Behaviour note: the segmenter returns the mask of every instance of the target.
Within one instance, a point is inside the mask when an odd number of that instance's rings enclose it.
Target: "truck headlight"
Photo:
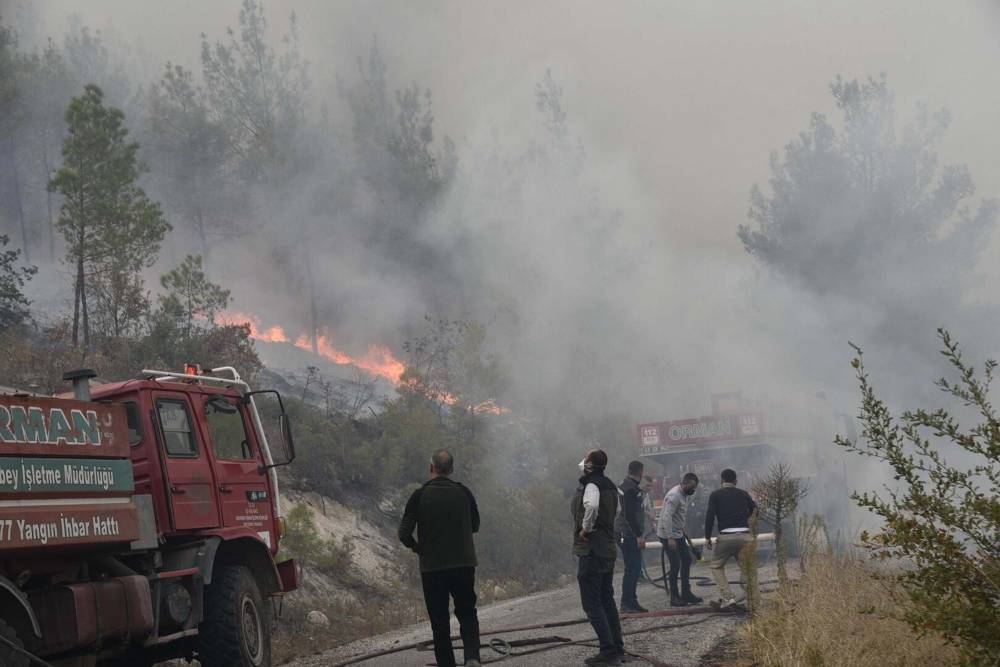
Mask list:
[[[191,616],[193,605],[192,597],[188,589],[179,583],[169,583],[164,592],[165,609],[171,621],[178,626],[183,626]]]

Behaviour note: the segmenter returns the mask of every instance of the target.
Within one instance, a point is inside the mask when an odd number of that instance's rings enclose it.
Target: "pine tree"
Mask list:
[[[205,265],[209,264],[209,234],[231,231],[231,218],[240,216],[241,201],[234,191],[227,173],[227,162],[231,157],[224,126],[212,118],[205,91],[196,81],[192,72],[167,62],[163,77],[148,92],[145,109],[149,141],[143,145],[151,149],[151,164],[160,176],[162,200],[168,212],[185,223],[196,234]]]
[[[164,219],[158,204],[150,200],[136,182],[144,168],[137,159],[138,143],[128,140],[128,130],[123,126],[124,113],[117,108],[105,106],[100,88],[89,83],[81,96],[73,98],[66,113],[68,133],[63,146],[63,164],[48,186],[65,197],[57,224],[67,244],[67,261],[74,269],[74,311],[72,337],[74,345],[90,346],[92,312],[97,312],[104,335],[117,338],[138,322],[148,306],[140,272],[154,262],[161,243],[170,226]],[[87,302],[90,293],[97,297],[97,309]]]
[[[168,294],[160,297],[162,313],[175,322],[189,338],[199,320],[210,326],[214,323],[215,315],[226,308],[230,300],[230,291],[208,281],[202,267],[202,257],[188,255],[180,266],[161,277],[161,284]]]

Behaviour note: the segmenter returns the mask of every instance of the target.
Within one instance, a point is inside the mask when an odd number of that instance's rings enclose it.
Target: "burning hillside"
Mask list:
[[[360,356],[353,356],[334,346],[326,332],[316,335],[315,345],[309,335],[303,333],[293,337],[288,335],[284,328],[278,325],[263,328],[259,317],[236,311],[228,311],[217,316],[216,321],[221,324],[245,324],[249,326],[251,339],[275,343],[287,343],[301,349],[311,351],[338,365],[350,365],[361,369],[373,375],[384,379],[395,385],[399,384],[401,376],[405,370],[405,364],[397,359],[386,346],[370,344],[366,353]]]
[[[366,354],[359,356],[353,356],[334,346],[326,333],[319,333],[314,341],[305,332],[292,338],[280,324],[264,327],[258,317],[237,311],[227,311],[216,316],[216,323],[228,325],[247,325],[250,329],[250,337],[256,341],[268,343],[292,345],[296,348],[314,353],[338,366],[348,366],[360,369],[395,386],[399,386],[402,375],[406,369],[405,364],[396,358],[387,347],[374,344],[369,345]],[[496,415],[506,414],[510,410],[498,405],[492,398],[467,407],[474,413],[486,413]],[[439,399],[450,405],[455,405],[459,400],[450,394],[442,394]]]

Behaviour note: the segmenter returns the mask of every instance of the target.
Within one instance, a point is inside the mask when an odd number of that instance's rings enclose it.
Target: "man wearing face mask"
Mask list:
[[[687,543],[686,528],[686,515],[690,496],[694,494],[699,482],[697,475],[690,472],[685,474],[680,484],[673,487],[666,495],[657,528],[657,534],[670,563],[669,575],[670,605],[677,608],[704,601],[691,592],[689,578],[692,556]],[[680,590],[678,590],[678,575],[680,579]]]
[[[620,509],[620,489],[603,474],[609,459],[604,451],[597,449],[590,451],[580,465],[583,473],[572,503],[574,526],[573,550],[578,559],[578,581],[582,606],[597,636],[600,646],[600,652],[584,662],[589,665],[619,665],[624,654],[624,645],[618,612],[615,602],[613,579],[617,548],[615,543],[614,524]]]

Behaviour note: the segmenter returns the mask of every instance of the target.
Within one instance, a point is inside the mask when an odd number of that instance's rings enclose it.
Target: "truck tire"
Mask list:
[[[27,657],[11,648],[9,644],[13,644],[20,648],[24,648],[23,642],[18,636],[17,632],[9,625],[5,621],[0,620],[0,650],[0,665],[7,667],[30,667],[30,662]]]
[[[271,621],[270,606],[263,600],[256,580],[246,566],[219,566],[213,572],[213,583],[205,590],[205,617],[199,628],[198,658],[203,667],[271,667]]]

